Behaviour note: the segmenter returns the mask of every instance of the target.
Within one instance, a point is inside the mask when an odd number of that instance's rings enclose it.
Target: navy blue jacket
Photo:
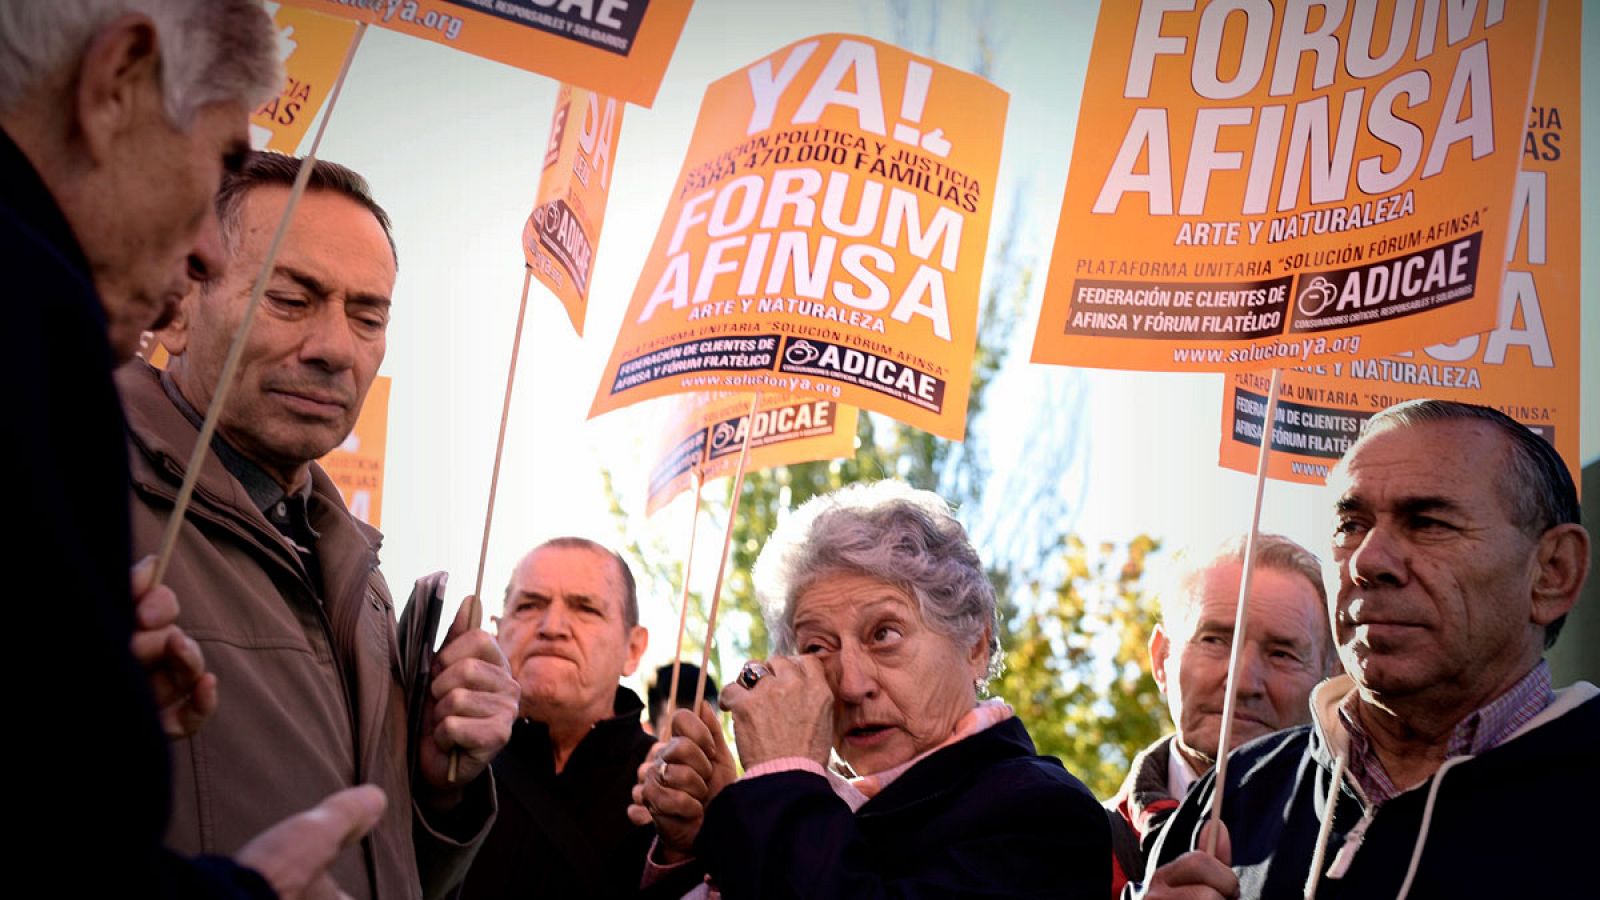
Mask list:
[[[1029,897],[1104,898],[1110,893],[1110,838],[1106,814],[1088,790],[1055,759],[1038,755],[1023,725],[1014,717],[937,751],[905,772],[853,814],[820,775],[803,772],[777,773],[734,783],[712,801],[695,846],[725,898]]]
[[[170,803],[167,741],[159,726],[147,676],[131,654],[132,617],[126,428],[111,374],[115,358],[106,336],[106,320],[83,253],[47,187],[10,137],[0,132],[0,281],[11,338],[1,355],[8,404],[0,440],[13,506],[5,569],[11,579],[6,626],[21,658],[13,661],[14,697],[28,699],[13,706],[15,783],[21,790],[19,844],[11,847],[12,858],[51,896],[198,897],[274,895],[259,876],[224,859],[184,860],[161,847]]]
[[[1597,896],[1587,861],[1595,846],[1594,817],[1600,798],[1600,696],[1580,697],[1592,687],[1569,688],[1533,727],[1479,756],[1461,758],[1427,782],[1380,805],[1358,831],[1366,806],[1348,776],[1343,779],[1324,864],[1325,873],[1344,851],[1349,864],[1340,877],[1321,877],[1316,898],[1396,898],[1419,841],[1423,848],[1408,898],[1521,897],[1572,898]],[[1257,739],[1230,754],[1222,814],[1231,839],[1233,868],[1241,880],[1241,898],[1302,898],[1334,767],[1328,739],[1318,726],[1303,726]],[[1214,769],[1194,785],[1153,851],[1150,873],[1195,846],[1199,823],[1213,802]],[[1422,817],[1435,779],[1439,790],[1426,829]]]

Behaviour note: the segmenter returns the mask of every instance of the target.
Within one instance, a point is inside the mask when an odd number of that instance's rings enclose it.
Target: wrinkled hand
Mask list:
[[[706,809],[713,798],[737,777],[731,752],[725,741],[715,712],[707,704],[701,704],[701,715],[697,718],[691,710],[677,710],[672,721],[673,738],[665,743],[658,743],[638,770],[638,782],[633,789],[633,803],[628,810],[629,820],[640,825],[655,823],[660,861],[671,864],[690,857]]]
[[[765,661],[769,673],[752,688],[746,689],[735,681],[728,684],[719,696],[722,707],[733,714],[735,739],[740,759],[746,769],[782,757],[804,757],[826,767],[832,745],[834,698],[819,660],[812,656],[778,657]]]
[[[180,606],[171,588],[152,584],[155,558],[147,555],[131,569],[130,576],[134,605],[135,629],[130,644],[134,657],[147,671],[163,729],[169,738],[177,739],[193,735],[216,709],[218,700],[216,675],[206,672],[201,648],[176,625]]]
[[[1215,858],[1201,850],[1192,850],[1156,870],[1144,896],[1148,900],[1211,900],[1215,898],[1238,898],[1240,893],[1239,879],[1231,869],[1231,841],[1225,825],[1218,821],[1208,821],[1201,828],[1199,834],[1199,846],[1204,846],[1208,834],[1213,828],[1220,829]]]
[[[651,770],[655,768],[666,746],[666,741],[658,740],[652,746],[645,759],[636,769],[636,782],[631,792],[631,801],[627,811],[627,816],[631,823],[637,826],[647,826],[652,824],[651,811],[644,805],[643,786],[646,778],[651,776]]]
[[[426,713],[424,741],[420,751],[422,774],[433,795],[424,799],[432,810],[447,810],[459,803],[465,786],[477,777],[509,740],[521,691],[498,644],[489,634],[471,623],[471,597],[463,602],[434,661],[431,694]],[[459,751],[454,784],[448,778],[451,750]]]
[[[364,785],[332,794],[316,807],[288,818],[255,837],[238,852],[235,861],[260,873],[282,900],[334,900],[347,897],[326,872],[340,852],[354,844],[377,824],[387,803],[383,790],[371,785]]]

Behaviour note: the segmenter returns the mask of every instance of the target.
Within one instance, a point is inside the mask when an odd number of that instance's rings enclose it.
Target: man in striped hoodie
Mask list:
[[[1376,414],[1329,480],[1337,498],[1333,551],[1340,585],[1330,611],[1345,673],[1313,691],[1313,724],[1258,741],[1230,756],[1220,816],[1226,827],[1213,855],[1195,849],[1216,788],[1214,771],[1200,781],[1171,820],[1155,849],[1147,897],[1343,897],[1592,896],[1593,887],[1580,862],[1593,846],[1593,812],[1600,798],[1594,766],[1600,755],[1600,690],[1586,683],[1554,691],[1543,653],[1552,644],[1588,573],[1589,547],[1569,469],[1546,441],[1494,409],[1466,404],[1420,399]]]

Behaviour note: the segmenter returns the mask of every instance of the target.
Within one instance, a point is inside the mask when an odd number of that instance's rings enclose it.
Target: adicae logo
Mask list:
[[[785,358],[790,364],[799,365],[809,364],[817,359],[821,354],[814,344],[805,340],[799,340],[791,343],[785,353]]]
[[[1319,275],[1303,288],[1298,297],[1297,305],[1302,316],[1315,317],[1336,300],[1337,292],[1335,286],[1324,277]]]
[[[712,445],[716,448],[723,448],[732,442],[736,434],[736,429],[733,422],[721,422],[716,425],[712,433]]]

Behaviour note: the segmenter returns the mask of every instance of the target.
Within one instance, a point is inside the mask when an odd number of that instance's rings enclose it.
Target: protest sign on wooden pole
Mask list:
[[[388,415],[392,382],[388,376],[379,375],[374,380],[364,400],[354,428],[341,444],[320,458],[318,462],[337,488],[346,508],[353,517],[375,528],[381,527],[381,518],[387,437]]]
[[[1575,0],[1554,0],[1550,4],[1526,135],[1520,145],[1522,162],[1511,203],[1511,247],[1492,330],[1446,343],[1427,343],[1389,356],[1365,355],[1285,371],[1270,478],[1310,484],[1323,484],[1332,468],[1374,413],[1405,400],[1428,398],[1472,403],[1496,408],[1548,440],[1567,463],[1575,484],[1581,484],[1580,462],[1582,196],[1580,83],[1570,75],[1581,65],[1582,5]],[[1239,471],[1251,471],[1260,438],[1266,379],[1257,373],[1234,373],[1225,381],[1219,463]]]
[[[1394,352],[1483,332],[1492,326],[1505,260],[1511,208],[1539,45],[1544,3],[1402,5],[1352,4],[1311,29],[1303,6],[1213,3],[1198,9],[1144,2],[1101,5],[1080,115],[1080,138],[1092,127],[1111,138],[1075,141],[1032,357],[1037,362],[1125,369],[1226,372],[1307,364]]]
[[[964,435],[983,268],[1008,97],[1004,91],[977,76],[868,38],[829,33],[793,43],[709,85],[684,164],[623,320],[590,416],[668,393],[786,391],[882,412],[917,427],[957,441]]]
[[[523,228],[522,241],[525,259],[537,278],[558,297],[579,337],[583,334],[588,298],[605,215],[625,104],[597,93],[563,83],[559,91],[534,207]]]
[[[279,2],[365,23],[433,42],[465,53],[542,74],[646,107],[653,102],[691,7],[691,0],[638,0],[598,3],[537,0],[290,0]]]
[[[252,113],[250,124],[251,145],[257,149],[268,149],[292,155],[296,153],[306,134],[329,95],[359,23],[296,7],[278,5],[275,10],[269,5],[278,34],[279,54],[286,68],[286,80],[279,93]]]
[[[797,424],[806,401],[829,401],[828,417],[842,404],[873,409],[951,439],[964,435],[982,272],[1009,96],[981,78],[881,42],[853,35],[825,34],[792,43],[709,85],[691,144],[592,405],[591,417],[663,394],[720,391],[755,394],[747,414],[696,696],[701,697],[740,494],[760,425],[758,402],[762,393],[786,391],[799,396],[792,417]],[[669,447],[666,466],[651,483],[664,487],[680,477],[690,456],[714,443],[695,431]]]
[[[745,415],[746,400],[739,394],[720,392],[680,395],[672,410],[647,485],[646,514],[651,516],[686,488],[693,476],[703,482],[732,474],[747,431],[751,439],[747,472],[854,455],[860,411],[835,401],[781,392],[762,392],[762,398],[753,418]]]

